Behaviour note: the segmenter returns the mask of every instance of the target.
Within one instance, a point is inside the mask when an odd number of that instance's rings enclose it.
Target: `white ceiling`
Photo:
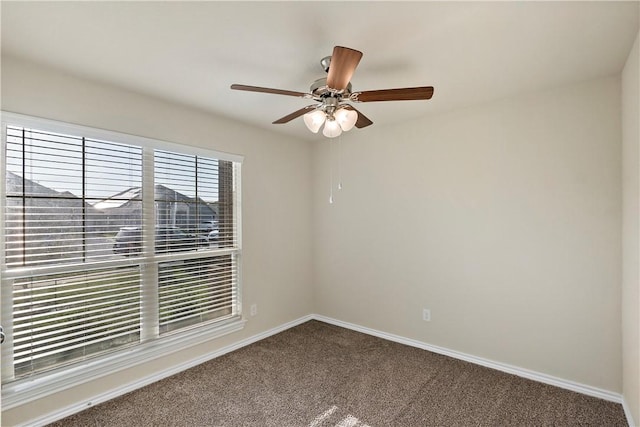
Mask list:
[[[308,100],[285,96],[229,90],[231,83],[245,84],[306,92],[315,79],[326,76],[318,61],[331,53],[334,45],[348,46],[365,53],[352,79],[354,91],[430,85],[436,87],[433,100],[366,103],[355,106],[374,122],[373,126],[351,132],[374,132],[377,126],[528,92],[556,87],[567,83],[620,73],[639,28],[639,1],[538,2],[168,2],[1,2],[2,54],[17,56],[72,72],[77,75],[199,108],[272,130],[312,139],[323,138],[307,131],[300,118],[283,125],[271,125],[272,121],[309,104]]]

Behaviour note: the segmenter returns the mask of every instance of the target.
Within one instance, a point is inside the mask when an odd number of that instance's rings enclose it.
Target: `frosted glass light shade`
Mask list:
[[[335,118],[338,123],[343,131],[347,131],[351,130],[354,126],[357,120],[358,116],[356,111],[344,108],[340,108],[335,114]]]
[[[336,120],[334,119],[328,119],[325,124],[323,131],[323,135],[327,137],[332,138],[339,136],[342,132],[342,130],[340,126]]]
[[[304,114],[303,118],[304,122],[308,129],[314,133],[317,133],[322,125],[326,119],[326,113],[321,110],[316,110],[309,113]]]

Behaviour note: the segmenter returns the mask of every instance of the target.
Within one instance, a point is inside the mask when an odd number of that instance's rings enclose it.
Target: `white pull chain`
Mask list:
[[[342,138],[343,137],[339,136],[338,145],[338,184],[337,188],[338,190],[342,190],[342,182],[341,167],[342,147]]]
[[[334,169],[333,167],[334,163],[333,144],[333,139],[329,139],[328,143],[329,145],[329,181],[330,189],[329,200],[329,204],[333,204],[334,200],[333,195],[334,185]],[[337,190],[342,190],[343,187],[342,182],[341,166],[342,150],[342,137],[339,135],[337,145],[338,143],[337,164]]]
[[[332,164],[333,154],[332,143],[332,139],[329,139],[329,173],[330,183],[329,181],[330,187],[329,204],[333,204],[333,171]]]

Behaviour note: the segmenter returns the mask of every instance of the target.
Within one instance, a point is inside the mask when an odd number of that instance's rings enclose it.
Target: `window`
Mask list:
[[[2,322],[8,339],[2,347],[2,384],[107,357],[122,349],[133,350],[190,333],[196,328],[211,330],[240,319],[239,286],[240,235],[239,230],[239,195],[240,157],[151,140],[12,114],[3,114],[3,206],[0,242],[2,249]]]

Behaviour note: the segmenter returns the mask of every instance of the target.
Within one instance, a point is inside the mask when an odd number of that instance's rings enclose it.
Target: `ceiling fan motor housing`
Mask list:
[[[321,78],[316,80],[311,84],[310,89],[311,94],[316,98],[336,97],[343,98],[348,98],[351,93],[352,85],[350,82],[344,90],[340,93],[330,90],[327,85],[327,78]]]
[[[333,91],[328,88],[326,78],[321,78],[314,81],[310,87],[310,92],[315,100],[322,103],[320,108],[331,116],[338,109],[343,98],[349,99],[352,87],[351,83],[348,84],[344,91],[340,92]]]

